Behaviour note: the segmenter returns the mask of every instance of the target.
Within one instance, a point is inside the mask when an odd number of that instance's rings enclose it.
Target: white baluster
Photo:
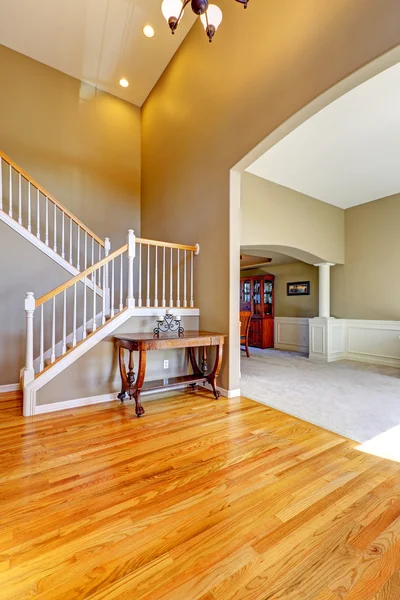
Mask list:
[[[187,259],[186,250],[184,250],[184,307],[187,308]]]
[[[86,323],[87,319],[87,281],[85,277],[83,280],[84,287],[83,294],[83,322],[82,339],[85,339],[87,336],[87,327]]]
[[[98,285],[101,289],[101,269],[100,269],[96,271],[98,281]],[[102,247],[100,244],[99,246],[98,260],[99,262],[102,258]]]
[[[95,285],[93,288],[93,299],[92,297],[93,303],[93,315],[92,330],[93,332],[96,331],[97,326],[96,323],[96,307],[97,295]]]
[[[25,300],[26,324],[26,351],[24,375],[24,386],[34,380],[33,355],[33,344],[34,340],[33,335],[33,322],[35,307],[35,300],[33,292],[27,292]]]
[[[62,354],[63,356],[66,352],[66,336],[67,338],[66,331],[66,295],[67,291],[65,290],[64,289],[63,296],[63,333],[62,350]]]
[[[84,270],[88,269],[87,268],[87,231],[85,231],[84,240]],[[85,285],[86,287],[86,282]]]
[[[106,321],[106,299],[107,291],[105,281],[106,283],[106,275],[105,271],[106,269],[106,265],[102,266],[103,272],[103,279],[102,300],[102,310],[101,321],[102,325],[104,325]]]
[[[177,307],[180,307],[181,304],[180,299],[180,251],[178,247],[177,252]]]
[[[170,297],[169,306],[172,307],[173,307],[173,250],[171,246],[170,251]]]
[[[77,291],[76,282],[74,285],[73,311],[73,333],[72,346],[75,347],[77,342],[76,334],[77,316]]]
[[[77,270],[80,271],[80,225],[77,225]]]
[[[56,325],[55,308],[55,296],[53,296],[52,303],[52,344],[51,359],[51,363],[54,363],[56,358],[55,351],[55,343],[56,345],[55,338],[55,329]]]
[[[111,300],[110,314],[111,318],[113,318],[115,314],[114,304],[115,300],[114,296],[115,294],[115,279],[114,281],[115,275],[115,271],[114,258],[111,263],[111,297],[110,302]]]
[[[53,240],[54,244],[53,246],[54,252],[57,252],[57,207],[55,203],[53,204],[54,208],[54,226],[53,224],[54,231],[54,235]]]
[[[22,182],[21,175],[19,172],[18,179],[18,223],[22,225]]]
[[[106,291],[105,304],[105,314],[108,315],[110,314],[110,298],[109,275],[109,263],[106,263],[104,271],[104,280],[103,285]],[[110,252],[111,246],[110,241],[107,236],[105,239],[105,244],[104,248],[105,252],[105,257],[108,257]]]
[[[140,242],[139,247],[139,279],[138,286],[139,284],[138,299],[138,307],[142,307],[142,245]]]
[[[9,216],[12,217],[13,215],[13,209],[12,202],[13,198],[12,187],[12,167],[10,164],[9,179]]]
[[[158,308],[158,248],[159,247],[155,246],[155,293],[154,306]]]
[[[0,156],[0,210],[4,209],[3,208],[3,193],[2,174],[2,159]]]
[[[48,247],[49,243],[49,232],[48,213],[48,203],[49,201],[47,197],[46,196],[45,213],[45,243]]]
[[[28,230],[30,233],[32,229],[31,224],[31,186],[29,181],[27,182],[28,184]]]
[[[147,248],[147,293],[146,306],[150,308],[150,246],[148,243]]]
[[[38,188],[37,190],[37,232],[36,236],[39,241],[41,237],[40,232],[40,193]]]
[[[41,307],[41,311],[40,332],[40,355],[39,368],[39,372],[43,371],[44,367],[44,306],[42,303]]]
[[[128,233],[128,285],[127,308],[135,308],[135,303],[133,285],[133,264],[135,256],[136,248],[136,240],[135,235],[133,230],[129,230]]]
[[[94,264],[94,238],[92,237],[91,256],[91,266],[95,265]],[[93,284],[95,285],[96,272],[94,271],[91,276]]]
[[[164,245],[163,250],[163,266],[162,285],[162,307],[166,307],[166,296],[165,298],[166,290],[166,274],[165,267],[166,269],[165,259],[166,251]]]
[[[61,255],[64,260],[65,258],[65,214],[63,210],[62,213],[62,246]]]
[[[72,253],[73,245],[73,222],[71,216],[70,218],[69,237],[69,262],[72,266],[73,258],[73,251]]]
[[[124,307],[123,304],[123,252],[120,256],[120,296],[119,311],[122,311]]]
[[[191,252],[191,284],[190,282],[191,288],[191,294],[190,307],[194,307],[194,282],[193,263],[193,252]]]

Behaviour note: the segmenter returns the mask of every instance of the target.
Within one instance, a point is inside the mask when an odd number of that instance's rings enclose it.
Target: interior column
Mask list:
[[[319,318],[330,318],[330,270],[331,266],[334,266],[334,263],[322,263],[314,265],[319,267]]]

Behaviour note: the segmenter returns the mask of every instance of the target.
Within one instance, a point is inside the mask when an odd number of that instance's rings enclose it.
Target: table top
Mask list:
[[[213,332],[197,331],[185,331],[183,335],[179,336],[175,333],[167,333],[157,336],[151,332],[141,333],[123,333],[115,335],[114,338],[117,344],[126,348],[130,347],[133,349],[159,349],[171,347],[182,347],[218,345],[225,343],[223,342],[227,335]]]
[[[153,332],[135,333],[118,334],[113,337],[117,339],[129,341],[150,341],[166,339],[180,340],[197,338],[202,337],[221,337],[225,338],[227,336],[225,334],[215,333],[216,332],[196,331],[186,331],[180,336],[178,336],[177,333],[162,333],[157,337]]]

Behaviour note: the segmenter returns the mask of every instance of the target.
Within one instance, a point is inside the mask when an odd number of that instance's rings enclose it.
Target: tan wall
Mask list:
[[[0,148],[43,185],[95,232],[101,237],[109,236],[114,249],[124,243],[127,230],[132,228],[139,232],[140,224],[140,109],[105,93],[97,93],[94,88],[0,45]],[[68,274],[0,222],[0,275],[2,283],[0,294],[0,385],[16,383],[24,360],[24,315],[23,306],[25,291],[33,291],[37,297],[69,278]]]
[[[345,210],[346,248],[345,266],[334,267],[332,274],[332,315],[342,318],[394,320],[400,320],[400,283],[399,268],[400,246],[399,224],[400,220],[400,194],[392,196]]]
[[[90,350],[76,362],[63,371],[37,393],[37,404],[40,405],[66,401],[119,392],[121,388],[121,381],[119,373],[117,353],[111,336]],[[146,380],[159,379],[163,377],[172,377],[187,374],[187,358],[184,350],[167,350],[163,351],[149,352],[147,356]],[[133,317],[118,328],[114,333],[147,332],[152,331],[155,325],[155,318],[143,317]],[[198,330],[198,317],[187,317],[182,319],[183,326],[188,330]],[[134,353],[135,372],[137,372],[138,358],[138,353]],[[169,370],[163,368],[164,358],[169,360]]]
[[[230,272],[230,266],[238,263],[239,239],[231,241],[235,250],[230,249],[229,233],[236,215],[229,212],[229,170],[257,144],[293,115],[332,86],[384,52],[400,43],[400,5],[398,0],[354,0],[350,3],[346,0],[288,0],[284,3],[268,0],[251,3],[247,11],[231,0],[221,0],[224,20],[213,44],[208,44],[200,23],[196,23],[147,100],[143,109],[142,224],[144,236],[201,243],[197,274],[197,297],[201,312],[201,327],[227,332],[237,320],[238,303],[229,298],[230,282],[233,298],[237,298],[239,270]],[[221,381],[223,386],[239,387],[238,369],[228,375],[226,359]],[[238,355],[237,342],[233,339],[233,352]]]
[[[301,262],[295,262],[293,263],[271,266],[255,270],[249,270],[241,271],[241,277],[263,274],[271,274],[275,275],[274,287],[275,297],[275,317],[289,317],[312,318],[318,316],[319,291],[318,290],[318,268]],[[310,296],[287,296],[287,282],[310,281]]]
[[[245,172],[242,176],[241,213],[241,246],[263,245],[291,247],[313,255],[320,260],[338,263],[344,263],[344,241],[345,233],[344,210]]]

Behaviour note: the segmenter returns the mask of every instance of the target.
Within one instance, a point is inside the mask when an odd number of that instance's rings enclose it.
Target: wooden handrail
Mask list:
[[[115,251],[107,257],[104,258],[63,284],[62,284],[50,292],[37,299],[35,303],[35,308],[37,308],[49,300],[58,295],[62,292],[68,289],[95,271],[102,267],[128,250],[128,245],[126,244]]]
[[[22,169],[9,157],[4,152],[0,150],[0,157],[7,163],[27,181],[54,204],[68,217],[72,219],[75,223],[77,225],[91,237],[100,245],[104,248],[105,242],[93,232],[64,206],[51,194],[42,186],[31,177]]]
[[[141,244],[155,246],[165,247],[195,252],[199,251],[197,246],[192,246],[173,243],[164,242],[151,240],[142,238],[136,238],[136,242]]]

